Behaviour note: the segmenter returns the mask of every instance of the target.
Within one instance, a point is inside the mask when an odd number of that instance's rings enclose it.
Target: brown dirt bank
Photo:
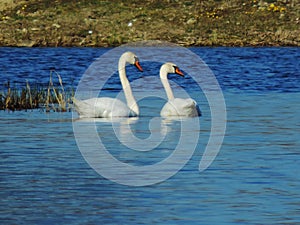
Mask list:
[[[0,46],[88,46],[99,47],[116,46],[126,43],[144,40],[163,40],[186,46],[300,46],[300,8],[298,0],[263,1],[257,0],[240,1],[236,0],[231,1],[223,0],[208,1],[152,0],[141,1],[133,0],[124,1],[118,0],[113,1],[103,0],[29,0],[25,1],[3,0],[0,6]]]

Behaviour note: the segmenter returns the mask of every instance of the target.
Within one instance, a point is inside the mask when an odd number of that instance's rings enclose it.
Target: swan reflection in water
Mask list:
[[[200,127],[198,117],[194,118],[182,117],[174,117],[165,118],[159,117],[148,118],[150,117],[131,117],[127,118],[123,117],[107,118],[79,118],[73,121],[76,123],[80,123],[81,130],[89,130],[89,132],[83,132],[86,136],[91,130],[97,133],[98,137],[107,136],[115,136],[121,144],[133,150],[140,151],[150,151],[158,147],[166,138],[168,134],[175,134],[176,138],[183,136],[189,139],[191,129],[197,132],[200,131]],[[88,136],[89,140],[92,136]]]

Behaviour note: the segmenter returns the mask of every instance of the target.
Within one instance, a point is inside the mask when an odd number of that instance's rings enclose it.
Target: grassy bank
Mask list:
[[[117,46],[125,43],[144,40],[164,40],[186,46],[300,46],[300,25],[299,4],[297,0],[280,0],[276,1],[268,0],[263,1],[257,0],[240,1],[236,0],[181,1],[177,0],[152,0],[140,1],[132,0],[126,1],[116,0],[112,1],[104,0],[40,0],[20,1],[6,0],[0,5],[2,9],[0,15],[0,46],[91,46],[98,47]]]

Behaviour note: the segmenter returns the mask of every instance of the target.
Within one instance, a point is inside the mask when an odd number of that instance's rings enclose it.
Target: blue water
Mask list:
[[[211,121],[209,106],[204,96],[194,89],[188,78],[177,81],[195,97],[204,115],[200,119],[200,131],[192,127],[184,132],[187,139],[199,135],[197,147],[191,159],[180,171],[166,181],[143,187],[125,186],[106,179],[91,168],[82,155],[75,139],[72,124],[79,122],[72,118],[72,113],[46,113],[39,110],[14,112],[0,111],[0,130],[1,156],[0,173],[0,224],[201,224],[300,224],[300,175],[300,138],[299,100],[300,96],[300,48],[192,48],[192,50],[206,62],[216,76],[225,97],[227,116],[227,126],[225,138],[219,153],[208,169],[199,172],[198,167],[209,137]],[[85,48],[0,48],[0,84],[4,85],[8,80],[15,85],[24,85],[27,79],[30,83],[49,84],[49,70],[54,68],[62,76],[65,85],[76,86],[82,75],[91,63],[109,49]],[[122,130],[122,123],[113,123],[99,120],[95,122],[96,130],[112,155],[121,161],[134,165],[154,164],[171,154],[181,134],[179,121],[170,121],[155,130],[154,134],[160,135],[166,127],[166,139],[161,145],[149,152],[132,151],[120,144],[114,132],[114,128]],[[147,138],[150,134],[148,124],[153,117],[157,117],[165,100],[157,98],[146,98],[139,103],[142,116],[129,125],[138,138]],[[160,85],[154,84],[148,79],[160,69],[158,64],[150,65],[141,61],[141,65],[146,68],[143,77],[155,91],[159,91]],[[115,73],[106,90],[107,94],[118,93],[121,88]],[[133,70],[131,79],[138,78],[139,74]],[[136,87],[135,92],[141,93],[144,87]]]

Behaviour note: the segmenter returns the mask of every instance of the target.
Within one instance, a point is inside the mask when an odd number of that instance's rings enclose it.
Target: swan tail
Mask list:
[[[83,102],[79,100],[74,97],[70,98],[72,99],[73,105],[76,111],[80,114],[81,114],[81,112],[84,107],[83,108],[84,104]]]
[[[71,98],[71,99],[73,103],[75,109],[78,110],[81,108],[79,107],[83,105],[83,102],[79,100],[74,97]]]
[[[185,99],[183,104],[182,105],[182,109],[183,115],[190,116],[190,117],[194,117],[201,116],[201,111],[198,105],[195,100],[191,99]]]
[[[188,114],[190,114],[192,116],[201,116],[202,114],[199,106],[193,99],[189,99],[191,100],[188,102],[186,109],[187,108],[189,112]]]
[[[87,103],[83,101],[81,101],[77,99],[74,96],[72,99],[75,110],[76,110],[80,117],[88,117],[92,116],[89,114],[91,114],[90,105]]]

